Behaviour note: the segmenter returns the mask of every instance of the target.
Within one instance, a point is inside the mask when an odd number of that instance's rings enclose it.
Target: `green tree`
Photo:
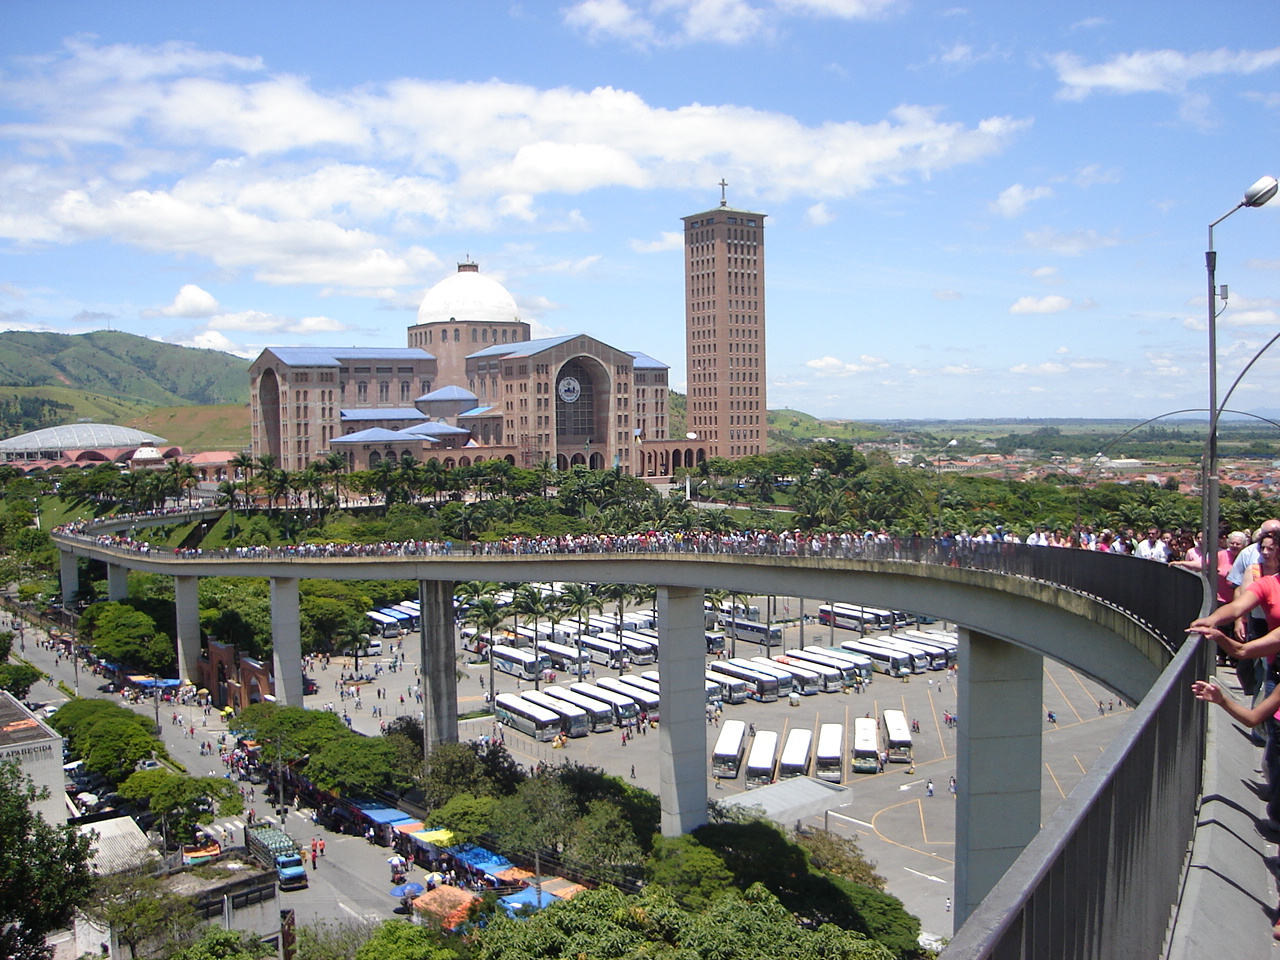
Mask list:
[[[177,843],[192,842],[196,824],[212,822],[215,817],[235,815],[243,812],[243,801],[237,785],[223,777],[192,777],[177,775],[165,769],[136,771],[119,786],[119,793],[130,800],[147,800],[148,808],[161,816],[168,838]]]
[[[856,839],[839,835],[825,830],[817,829],[794,835],[795,840],[806,853],[814,866],[826,872],[874,889],[884,891],[886,884],[886,879],[875,872],[876,864],[865,857]]]
[[[358,949],[370,939],[377,924],[366,920],[351,920],[340,922],[321,922],[297,925],[296,960],[354,960]]]
[[[8,692],[18,699],[25,699],[33,685],[44,676],[42,672],[28,664],[0,664],[0,689]]]
[[[474,796],[470,794],[460,793],[452,797],[447,803],[432,812],[432,822],[437,826],[451,831],[454,835],[453,844],[461,844],[475,841],[490,830],[498,800],[491,796]]]
[[[592,875],[616,883],[641,862],[643,854],[631,826],[618,805],[606,800],[595,800],[590,803],[587,813],[576,820],[566,851],[567,856],[582,863]]]
[[[167,960],[260,960],[273,954],[273,948],[259,940],[256,935],[214,928],[210,928],[200,939],[169,954]]]
[[[712,900],[733,888],[733,877],[722,859],[714,852],[687,835],[676,837],[657,837],[645,866],[648,880],[665,888],[684,906],[696,910],[704,909]]]
[[[559,853],[570,837],[576,817],[572,796],[567,788],[553,777],[544,774],[530,778],[520,785],[513,795],[503,797],[494,812],[493,831],[498,837],[500,846],[506,851],[533,857],[536,874],[541,875],[541,856],[545,851]]]
[[[460,955],[456,951],[440,942],[439,936],[423,926],[400,920],[389,920],[380,925],[374,932],[371,938],[357,950],[355,960],[453,960]]]
[[[382,739],[353,736],[332,740],[311,757],[306,769],[308,778],[320,789],[348,796],[374,796],[385,790],[402,790],[408,786],[409,779],[406,773],[398,767],[395,747]]]
[[[441,807],[458,795],[485,796],[496,796],[498,792],[497,786],[488,776],[477,744],[473,742],[459,743],[446,742],[436,746],[427,761],[423,795],[432,806]]]
[[[14,763],[0,763],[0,862],[0,956],[17,960],[49,960],[54,950],[45,943],[45,934],[67,926],[75,909],[88,897],[94,883],[89,866],[90,840],[70,825],[51,826],[35,810],[34,804],[48,796],[47,791],[38,791]]]
[[[97,880],[92,895],[83,906],[87,914],[99,924],[109,925],[119,941],[128,948],[131,958],[168,955],[173,941],[183,939],[198,923],[190,899],[170,892],[148,865],[118,873],[104,875]]]

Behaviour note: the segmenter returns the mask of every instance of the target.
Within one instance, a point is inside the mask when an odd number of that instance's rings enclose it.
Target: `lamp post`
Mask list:
[[[1242,200],[1208,226],[1208,246],[1205,258],[1207,274],[1208,364],[1208,391],[1209,425],[1205,451],[1202,462],[1202,548],[1204,559],[1202,571],[1208,589],[1216,592],[1219,509],[1219,483],[1217,473],[1217,430],[1220,411],[1218,405],[1216,328],[1218,291],[1216,285],[1216,254],[1213,241],[1213,231],[1217,225],[1242,207],[1260,207],[1272,199],[1280,185],[1274,177],[1266,176],[1258,180],[1247,189]],[[1224,286],[1221,299],[1226,300],[1226,290]]]

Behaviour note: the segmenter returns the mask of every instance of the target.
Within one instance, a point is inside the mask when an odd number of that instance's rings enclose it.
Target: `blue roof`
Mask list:
[[[422,401],[451,400],[461,400],[476,401],[477,395],[472,392],[459,386],[450,385],[443,387],[417,398]]]
[[[398,419],[419,420],[425,419],[427,415],[414,407],[408,408],[372,408],[342,409],[340,413],[341,419],[345,421],[374,420],[394,420]]]
[[[482,357],[494,357],[528,355],[546,350],[572,340],[585,334],[575,334],[556,338],[548,338],[494,345],[482,350],[468,355],[467,359]]]
[[[464,434],[469,434],[470,430],[460,427],[453,426],[440,421],[432,421],[405,428],[397,432],[403,436],[424,437]]]
[[[420,436],[406,437],[406,431],[395,431],[379,427],[375,427],[342,436],[332,438],[330,443],[353,443],[377,441],[403,441],[407,439],[429,440],[429,437]]]
[[[292,366],[341,366],[364,360],[391,360],[402,359],[411,360],[434,359],[433,355],[419,348],[353,347],[346,348],[296,347],[271,347],[267,349],[280,360]]]
[[[639,351],[624,351],[634,358],[633,368],[638,369],[669,369],[669,365],[661,362]]]
[[[501,413],[496,406],[490,405],[478,406],[462,413],[458,414],[459,419],[464,417],[479,416],[491,413],[498,416]]]

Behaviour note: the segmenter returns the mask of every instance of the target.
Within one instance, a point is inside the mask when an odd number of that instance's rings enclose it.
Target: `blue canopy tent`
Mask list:
[[[515,894],[499,898],[499,901],[510,917],[514,916],[519,908],[526,907],[538,909],[538,891],[531,886]],[[542,906],[545,907],[549,901],[555,901],[554,897],[544,893],[542,897]]]

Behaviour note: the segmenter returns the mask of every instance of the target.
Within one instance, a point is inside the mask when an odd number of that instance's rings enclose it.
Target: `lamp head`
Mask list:
[[[1264,176],[1251,185],[1244,194],[1243,205],[1250,207],[1258,207],[1264,205],[1275,196],[1280,185],[1274,177]]]

